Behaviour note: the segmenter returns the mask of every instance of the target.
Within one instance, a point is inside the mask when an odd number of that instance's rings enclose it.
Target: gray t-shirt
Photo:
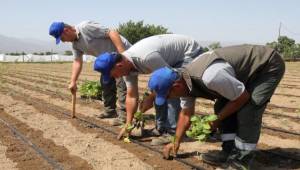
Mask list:
[[[84,21],[79,24],[75,26],[76,31],[79,39],[72,43],[72,47],[74,58],[81,57],[85,54],[95,56],[97,56],[105,52],[116,52],[117,50],[113,43],[108,35],[109,29],[102,26],[98,23],[93,21]],[[131,46],[130,42],[126,39],[124,37],[120,36],[125,48],[126,49],[127,49]]]
[[[140,41],[135,44],[130,48],[123,53],[124,56],[130,60],[133,64],[137,71],[138,72],[132,72],[127,76],[124,77],[127,87],[135,86],[137,87],[138,74],[149,74],[157,69],[165,66],[174,68],[179,67],[186,63],[190,62],[194,58],[201,53],[201,46],[193,39],[189,37],[183,35],[173,34],[165,34],[163,35],[158,35],[146,38]]]
[[[207,88],[214,91],[218,93],[227,99],[231,101],[235,100],[236,99],[244,92],[245,88],[244,84],[238,80],[236,78],[235,72],[233,68],[228,62],[221,60],[216,60],[205,70],[203,74],[202,79]],[[186,108],[193,107],[195,103],[195,99],[191,99],[182,100],[181,105],[182,108]]]

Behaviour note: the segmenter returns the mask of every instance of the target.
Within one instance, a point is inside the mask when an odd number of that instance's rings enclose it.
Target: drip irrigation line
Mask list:
[[[55,160],[51,158],[43,151],[37,146],[34,144],[28,139],[23,135],[15,128],[4,120],[0,118],[0,122],[1,122],[10,129],[13,134],[24,143],[31,147],[34,151],[50,164],[55,170],[63,170],[63,166],[59,165],[61,164],[55,161]]]

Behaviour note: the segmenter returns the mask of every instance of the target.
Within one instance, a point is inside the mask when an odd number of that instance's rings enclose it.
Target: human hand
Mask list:
[[[119,140],[123,137],[129,137],[131,132],[134,127],[134,126],[130,124],[126,124],[121,130],[118,135],[117,138]]]
[[[211,127],[211,130],[216,130],[220,125],[221,121],[218,119],[216,119],[216,120],[209,123]]]
[[[71,92],[72,94],[76,93],[77,89],[77,85],[76,82],[71,82],[68,87],[68,88]]]
[[[166,145],[165,145],[163,149],[163,158],[166,159],[170,159],[170,158],[171,153],[174,157],[176,157],[179,147],[179,145],[178,144],[170,143]]]

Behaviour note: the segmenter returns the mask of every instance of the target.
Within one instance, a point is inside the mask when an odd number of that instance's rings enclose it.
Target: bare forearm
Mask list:
[[[120,53],[126,50],[125,49],[125,48],[120,36],[120,34],[116,31],[112,31],[114,30],[110,31],[109,32],[109,36],[111,40],[115,46],[118,52]]]
[[[127,94],[126,99],[126,109],[127,115],[126,122],[127,124],[132,122],[134,114],[137,110],[138,105],[137,100],[137,98],[135,98],[129,97]]]
[[[192,114],[193,116],[194,112],[194,108],[189,108],[191,109],[184,109],[180,112],[179,117],[177,124],[176,133],[176,138],[175,142],[179,147],[182,137],[187,129],[188,129],[190,125],[190,119]]]
[[[153,103],[155,99],[155,94],[153,93],[149,94],[148,96],[144,96],[141,102],[140,101],[140,105],[139,108],[142,113],[144,113],[148,110],[153,107]]]
[[[79,76],[82,69],[82,61],[79,59],[75,59],[77,60],[74,60],[72,67],[72,68],[71,82],[74,82],[74,84],[77,80]]]
[[[218,115],[219,115],[218,118],[221,121],[228,117],[240,109],[245,103],[249,101],[250,95],[247,91],[244,91],[244,92],[240,97],[233,101],[228,102],[221,111]]]

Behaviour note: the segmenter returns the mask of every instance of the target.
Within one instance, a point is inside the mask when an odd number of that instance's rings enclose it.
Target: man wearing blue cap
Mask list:
[[[182,65],[191,61],[202,52],[201,46],[193,39],[184,35],[172,34],[167,34],[163,35],[158,35],[146,38],[138,42],[129,49],[121,54],[117,54],[107,53],[99,56],[95,62],[95,70],[100,71],[107,78],[107,82],[111,77],[117,78],[123,76],[126,83],[127,89],[126,103],[127,119],[126,123],[130,124],[133,118],[133,114],[137,111],[138,105],[138,74],[148,74],[157,69],[165,66],[174,67],[181,67]],[[153,145],[159,145],[167,143],[170,141],[170,134],[174,133],[176,128],[177,116],[180,109],[179,99],[175,99],[173,100],[169,100],[164,106],[156,106],[156,127],[152,134],[159,136],[159,138],[154,138],[151,143]],[[142,102],[153,103],[154,100],[146,99]],[[125,132],[125,128],[123,128],[120,133],[119,138]],[[139,110],[143,112],[143,107]]]
[[[69,88],[73,94],[77,91],[77,87],[76,83],[81,71],[83,62],[82,58],[83,54],[97,56],[104,52],[122,52],[130,47],[132,45],[116,31],[103,27],[98,23],[91,21],[84,21],[74,27],[62,22],[53,22],[50,27],[49,34],[56,38],[56,44],[60,44],[60,41],[72,43],[72,48],[73,54],[75,58],[73,64],[71,81]],[[97,117],[102,118],[107,118],[114,117],[118,116],[118,119],[114,119],[113,125],[118,125],[122,124],[125,120],[126,114],[125,108],[126,86],[122,78],[117,80],[113,79],[110,80],[109,83],[104,84],[101,75],[100,81],[103,91],[104,112]],[[116,112],[116,91],[118,91],[118,98],[120,106],[120,111]]]
[[[280,55],[272,49],[265,46],[251,45],[241,45],[217,49],[211,52],[204,53],[198,57],[191,63],[179,69],[175,70],[166,67],[157,70],[152,74],[148,83],[148,87],[156,94],[155,102],[159,105],[164,104],[167,98],[190,97],[200,97],[216,101],[214,107],[215,112],[218,116],[217,120],[211,123],[212,129],[220,128],[222,144],[222,151],[217,154],[213,153],[202,154],[203,161],[213,164],[218,165],[226,162],[229,168],[238,169],[249,169],[254,156],[254,151],[259,139],[262,120],[262,115],[269,101],[280,81],[285,71],[285,65]],[[179,148],[182,137],[184,133],[188,128],[190,124],[190,119],[194,112],[195,102],[188,108],[184,109],[180,114],[176,131],[175,142],[165,146],[164,151],[165,157],[168,157],[172,149],[175,155]]]

